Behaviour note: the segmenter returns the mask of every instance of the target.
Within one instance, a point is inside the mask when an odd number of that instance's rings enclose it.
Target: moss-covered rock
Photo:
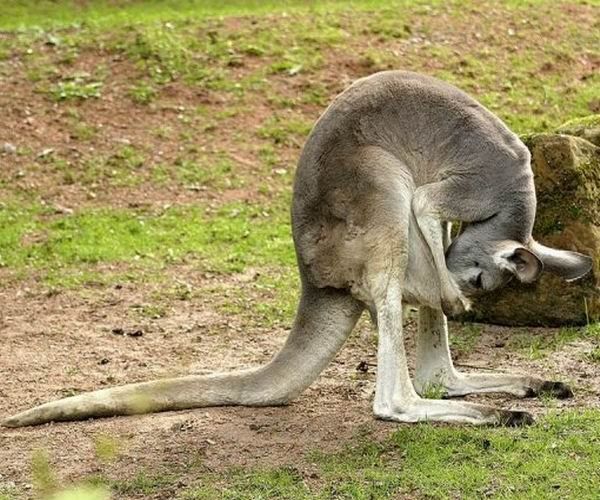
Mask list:
[[[549,246],[584,253],[593,256],[593,273],[580,281],[568,283],[548,273],[543,273],[543,277],[536,283],[528,286],[514,283],[496,293],[484,297],[475,303],[469,319],[508,325],[543,325],[548,326],[584,324],[588,321],[600,320],[600,148],[586,139],[593,137],[588,131],[600,126],[600,117],[596,115],[590,119],[570,122],[561,127],[559,134],[538,134],[522,138],[532,153],[532,166],[535,174],[538,203],[534,236],[539,241]],[[566,135],[567,131],[577,135]]]
[[[571,120],[560,126],[556,131],[557,133],[574,136],[581,137],[598,146],[600,146],[600,114],[597,114]]]

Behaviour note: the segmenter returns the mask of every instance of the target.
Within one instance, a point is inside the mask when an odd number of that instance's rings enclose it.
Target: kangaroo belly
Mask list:
[[[302,271],[310,282],[319,288],[330,287],[349,290],[354,297],[368,305],[372,303],[371,286],[374,272],[403,272],[403,301],[415,305],[426,305],[437,309],[440,304],[440,288],[439,279],[429,250],[419,231],[416,221],[409,210],[398,219],[397,224],[407,226],[404,231],[391,230],[387,231],[388,226],[378,227],[377,221],[365,221],[365,225],[355,225],[352,220],[332,217],[324,218],[305,228],[297,237],[297,249]],[[393,250],[403,253],[402,258],[394,259],[404,268],[399,270],[388,270],[388,261],[384,262]],[[403,241],[392,241],[400,235],[404,235]]]

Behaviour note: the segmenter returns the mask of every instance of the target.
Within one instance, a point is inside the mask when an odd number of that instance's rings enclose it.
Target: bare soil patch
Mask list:
[[[524,13],[501,6],[473,5],[457,14],[455,7],[440,7],[434,14],[426,7],[397,20],[405,31],[398,35],[387,33],[376,14],[336,13],[336,21],[345,35],[343,44],[312,49],[323,61],[316,70],[304,68],[297,73],[268,71],[277,58],[241,53],[227,68],[227,78],[243,87],[249,77],[262,77],[264,85],[246,89],[243,94],[176,81],[156,87],[159,95],[147,105],[134,102],[130,89],[141,81],[150,81],[148,74],[121,51],[101,46],[111,40],[100,40],[100,46],[82,46],[73,59],[65,59],[64,50],[47,43],[42,36],[31,45],[27,54],[10,33],[0,34],[0,40],[14,43],[20,50],[10,54],[2,64],[0,100],[4,126],[0,134],[0,143],[8,142],[20,148],[17,155],[0,154],[0,182],[1,196],[20,192],[71,209],[88,206],[127,206],[132,202],[158,205],[204,201],[259,200],[266,197],[252,180],[259,177],[278,194],[285,186],[277,176],[261,167],[260,149],[273,143],[260,135],[261,126],[275,115],[289,115],[313,123],[330,99],[356,78],[384,69],[401,69],[454,75],[475,98],[491,93],[509,98],[512,86],[518,87],[520,78],[536,79],[539,73],[568,73],[572,76],[567,88],[592,77],[600,63],[597,53],[584,47],[580,54],[567,54],[559,47],[549,47],[549,40],[568,40],[570,24],[545,23],[544,18],[555,14],[550,5],[540,5]],[[158,165],[223,153],[234,165],[233,176],[246,181],[244,186],[196,186],[180,182],[156,183],[151,170]],[[83,185],[65,178],[64,169],[77,173],[86,169],[86,161],[117,153],[125,145],[131,145],[145,157],[133,183],[118,184],[101,178]],[[101,98],[55,102],[48,95],[48,86],[75,75],[89,75],[93,81],[97,72],[103,74]],[[250,40],[282,19],[276,16],[229,18],[201,28],[197,37],[206,37],[210,31],[225,39],[239,31],[247,33]],[[594,10],[591,5],[558,5],[570,22],[579,24],[581,32],[593,31]],[[302,142],[294,140],[276,145],[276,169],[293,170]],[[541,88],[523,110],[513,101],[497,102],[495,112],[543,114],[543,97]],[[486,64],[511,68],[502,78],[486,79]],[[305,101],[301,98],[316,88],[322,93],[322,103]],[[82,124],[94,130],[87,138],[78,137],[77,126]],[[490,61],[490,48],[494,50],[495,61]],[[29,58],[37,58],[33,69]]]

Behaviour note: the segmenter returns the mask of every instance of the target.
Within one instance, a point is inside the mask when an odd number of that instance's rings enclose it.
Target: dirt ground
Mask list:
[[[180,470],[181,478],[173,487],[177,491],[206,471],[223,471],[235,466],[248,467],[307,463],[305,455],[312,450],[331,451],[340,449],[354,437],[366,434],[375,439],[384,438],[398,425],[374,420],[371,411],[375,371],[375,340],[372,328],[365,317],[337,357],[315,384],[290,406],[277,408],[216,408],[46,425],[34,428],[0,430],[0,480],[24,492],[34,492],[30,464],[34,450],[47,450],[53,470],[66,483],[99,473],[116,480],[134,476],[141,470]],[[91,295],[63,292],[51,297],[24,286],[1,290],[0,301],[5,304],[0,321],[0,335],[4,341],[0,353],[0,413],[1,417],[57,397],[101,387],[173,375],[234,369],[264,363],[285,340],[285,329],[247,328],[234,318],[225,318],[201,300],[173,301],[167,318],[138,321],[128,319],[127,310],[144,299],[152,288],[122,285]],[[557,408],[599,407],[600,369],[586,362],[584,353],[590,346],[582,341],[534,362],[521,352],[509,351],[505,344],[514,329],[485,326],[475,348],[466,356],[459,357],[457,363],[467,370],[477,366],[498,370],[521,371],[571,382],[576,389],[574,399],[553,402]],[[525,409],[538,416],[549,410],[540,400],[514,400],[499,396],[487,399],[501,407]],[[99,460],[95,445],[99,436],[110,436],[118,442],[118,458],[109,464]],[[412,356],[415,315],[410,314],[406,325],[409,348]],[[552,329],[532,331],[531,335],[552,335]],[[364,361],[369,366],[366,373],[356,368]],[[168,498],[172,491],[162,489],[159,498]],[[141,330],[142,336],[127,335]],[[201,464],[194,469],[189,469],[191,463]],[[194,285],[201,285],[201,276]]]
[[[162,206],[209,201],[262,200],[258,182],[239,189],[193,191],[171,182],[156,186],[147,170],[140,169],[140,184],[119,187],[102,178],[95,183],[65,182],[60,160],[76,173],[85,171],[85,160],[108,155],[128,143],[145,154],[146,164],[173,163],[185,148],[195,148],[193,154],[228,152],[242,177],[273,182],[272,198],[290,187],[274,174],[271,179],[260,167],[259,149],[268,141],[257,138],[256,130],[274,112],[269,94],[295,100],[316,82],[332,97],[351,80],[391,66],[360,56],[361,38],[353,46],[324,53],[324,68],[318,76],[299,74],[294,79],[279,74],[269,75],[269,92],[252,98],[251,111],[243,100],[236,103],[240,113],[220,118],[216,131],[208,134],[205,123],[221,112],[231,97],[220,91],[208,92],[175,82],[162,86],[156,103],[149,106],[133,105],[126,90],[140,75],[134,64],[117,54],[86,48],[69,67],[62,67],[52,45],[39,40],[33,48],[41,66],[52,63],[66,73],[90,72],[102,65],[108,75],[101,99],[62,105],[47,98],[27,74],[25,48],[20,48],[6,60],[0,96],[2,114],[1,141],[18,145],[23,154],[0,159],[0,201],[18,193],[40,200],[60,213],[92,207]],[[288,464],[303,468],[303,476],[319,480],[305,456],[312,450],[335,451],[362,434],[380,440],[397,429],[397,424],[374,420],[371,409],[374,388],[376,343],[373,330],[366,317],[322,376],[290,406],[277,408],[214,408],[14,429],[0,428],[0,485],[13,486],[26,497],[36,494],[30,463],[36,450],[47,450],[51,467],[64,485],[98,473],[111,479],[133,478],[140,470],[176,472],[180,480],[151,498],[171,498],[205,472]],[[286,329],[250,326],[243,319],[220,312],[208,297],[166,302],[169,313],[164,318],[139,318],[130,312],[162,288],[165,283],[125,283],[111,287],[87,285],[75,290],[51,290],[33,274],[22,279],[0,266],[0,418],[53,399],[93,389],[168,376],[229,370],[265,363],[285,341]],[[486,369],[525,372],[572,383],[576,396],[566,401],[515,400],[501,396],[472,398],[506,408],[520,408],[539,416],[549,409],[600,407],[600,365],[585,359],[591,344],[581,340],[536,360],[508,346],[507,339],[518,330],[484,325],[474,349],[456,359],[463,370]],[[430,72],[444,67],[444,57],[430,58],[425,51],[432,42],[448,45],[455,52],[466,45],[483,49],[493,41],[507,56],[519,50],[510,33],[522,21],[472,9],[460,21],[445,14],[431,17],[426,12],[413,19],[412,37],[394,40],[369,37],[372,51],[384,49],[406,67]],[[210,277],[182,265],[172,265],[165,272],[173,282],[181,275],[195,288],[211,287],[214,280],[230,288],[245,287],[241,276]],[[577,78],[586,78],[598,69],[598,60],[584,54],[560,62]],[[277,169],[290,168],[299,156],[300,142],[277,146]],[[114,438],[120,447],[115,460],[101,461],[95,445],[102,435]],[[560,7],[586,30],[593,30],[591,6]],[[313,123],[325,104],[298,102],[295,114]],[[544,35],[528,41],[531,47],[545,47],[558,28],[543,21],[543,11],[539,15]],[[253,73],[258,60],[247,56],[242,66],[231,69],[230,78],[240,79]],[[406,321],[410,359],[414,351],[415,314]],[[98,129],[91,139],[76,138],[76,126],[82,123]],[[181,120],[201,106],[207,114],[188,123]],[[550,329],[530,329],[531,335],[549,338],[556,332]],[[236,20],[227,20],[222,30],[234,32]],[[478,30],[489,30],[494,36],[483,40]],[[168,126],[167,138],[155,131]],[[249,292],[246,302],[261,300]],[[10,34],[0,33],[0,40],[12,40]],[[184,141],[180,136],[187,131],[192,137]],[[477,94],[487,89],[471,88]]]

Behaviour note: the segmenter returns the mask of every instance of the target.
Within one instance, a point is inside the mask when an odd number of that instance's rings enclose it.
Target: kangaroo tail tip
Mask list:
[[[0,426],[8,428],[15,428],[29,425],[33,424],[25,421],[21,416],[23,414],[18,414],[6,418],[0,421]]]
[[[13,428],[38,425],[50,422],[56,419],[39,407],[37,407],[19,413],[0,420],[0,427]]]

